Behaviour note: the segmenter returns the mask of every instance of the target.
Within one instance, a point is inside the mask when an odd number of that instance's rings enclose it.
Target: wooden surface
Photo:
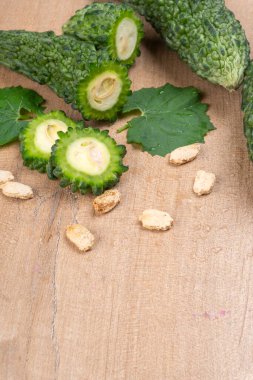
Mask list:
[[[92,209],[92,196],[72,195],[69,191],[60,189],[56,182],[49,181],[46,176],[23,167],[17,143],[0,150],[0,168],[13,171],[17,180],[32,186],[36,195],[33,200],[25,201],[12,200],[0,195],[0,380],[52,380],[252,380],[253,374],[253,168],[247,157],[246,146],[242,131],[242,116],[240,110],[240,92],[229,93],[198,78],[174,53],[169,51],[150,28],[146,27],[146,38],[142,47],[142,55],[131,72],[134,89],[161,85],[167,82],[180,86],[195,85],[205,93],[204,100],[211,105],[209,113],[218,130],[209,134],[199,158],[191,163],[179,168],[169,166],[167,158],[152,157],[129,146],[126,161],[131,169],[123,176],[119,188],[122,194],[122,203],[110,214],[95,218]],[[1,0],[0,29],[54,30],[60,33],[60,27],[75,10],[80,8],[89,1],[73,0],[64,2],[57,0]],[[49,109],[63,109],[71,116],[78,116],[48,89],[6,69],[0,68],[0,86],[22,85],[36,90],[47,99]],[[64,227],[73,222],[83,223],[96,235],[96,246],[88,255],[81,255],[65,240]],[[137,220],[142,210],[150,207],[169,211],[176,221],[171,232],[157,233],[142,230]],[[218,180],[211,196],[197,198],[192,192],[193,178],[198,168],[215,172]],[[241,21],[253,46],[253,0],[231,0],[226,2]],[[117,136],[116,129],[125,123],[121,120],[109,129],[120,143],[125,143],[125,132]]]

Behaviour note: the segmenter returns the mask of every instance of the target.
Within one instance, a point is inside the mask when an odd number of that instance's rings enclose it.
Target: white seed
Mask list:
[[[31,187],[23,184],[22,183],[14,182],[11,182],[13,181],[5,183],[2,187],[2,191],[5,196],[20,199],[28,199],[33,198],[33,191]]]
[[[169,159],[169,163],[176,165],[181,165],[189,162],[195,159],[199,153],[201,148],[201,144],[193,144],[191,145],[190,145],[178,148],[171,152]]]
[[[166,212],[161,211],[154,209],[148,209],[143,212],[139,218],[139,220],[142,224],[144,228],[151,230],[168,230],[172,227],[173,223],[173,218]]]
[[[78,224],[75,224],[67,226],[66,231],[66,235],[69,240],[81,251],[85,252],[91,249],[94,244],[95,239],[91,232],[85,227],[82,225]]]
[[[200,170],[199,170],[196,175],[193,187],[194,194],[195,193],[200,196],[203,195],[209,194],[212,190],[215,183],[216,177],[214,173],[204,172],[206,171]]]
[[[8,182],[13,180],[14,178],[13,174],[10,171],[0,170],[0,187],[1,189],[3,185]]]
[[[116,207],[119,204],[120,200],[120,192],[116,189],[112,189],[114,190],[108,190],[106,191],[101,195],[95,198],[93,202],[93,206],[96,214],[99,215],[104,214],[110,211]]]

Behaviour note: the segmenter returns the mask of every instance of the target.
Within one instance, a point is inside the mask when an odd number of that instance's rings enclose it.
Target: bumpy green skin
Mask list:
[[[81,128],[72,129],[70,128],[67,133],[59,132],[59,136],[60,138],[53,147],[51,156],[47,168],[48,178],[53,179],[60,178],[60,187],[65,187],[70,186],[73,193],[79,190],[83,195],[91,191],[93,194],[98,195],[103,193],[107,189],[111,188],[117,184],[122,174],[129,169],[123,165],[122,160],[126,153],[126,149],[124,145],[117,145],[114,139],[113,139],[108,135],[108,131],[100,131],[99,129],[89,128],[79,129]],[[110,163],[102,175],[90,175],[75,169],[68,163],[66,155],[69,145],[78,139],[85,137],[91,137],[96,139],[101,143],[105,144],[110,153]]]
[[[247,140],[249,155],[250,158],[253,162],[253,61],[251,61],[246,71],[244,80],[243,84],[242,99],[242,109],[244,113],[244,130],[245,136]]]
[[[0,64],[25,75],[37,82],[41,84],[46,84],[55,91],[58,96],[64,99],[66,103],[72,103],[73,108],[81,110],[85,110],[85,104],[81,103],[87,100],[87,98],[77,99],[77,94],[79,86],[83,88],[82,84],[93,79],[96,71],[106,70],[111,64],[108,53],[104,51],[97,52],[95,46],[84,42],[70,36],[57,36],[52,32],[46,32],[42,33],[22,31],[0,31]],[[114,120],[125,101],[128,94],[131,83],[127,76],[127,69],[116,63],[114,69],[124,73],[122,79],[124,86],[118,103],[118,107],[114,107],[114,114],[109,117]],[[83,114],[84,118],[102,119],[107,120],[107,112],[102,113],[92,110],[89,115]]]
[[[24,165],[28,167],[33,170],[35,169],[42,173],[46,172],[46,167],[49,161],[50,155],[40,150],[35,144],[35,137],[37,128],[41,125],[41,123],[47,120],[54,119],[64,122],[67,126],[72,128],[76,128],[77,124],[71,119],[67,117],[63,111],[53,111],[47,114],[39,116],[30,122],[20,133],[19,140],[20,138],[20,149],[23,160]]]
[[[143,24],[131,8],[125,4],[103,3],[97,3],[95,2],[77,11],[76,14],[67,21],[63,27],[63,32],[66,34],[72,35],[84,41],[91,42],[99,49],[107,49],[112,59],[121,61],[123,63],[131,66],[135,61],[136,57],[140,55],[140,51],[139,46],[144,35],[143,28]],[[115,39],[117,28],[123,18],[127,18],[132,20],[136,24],[138,32],[138,36],[135,50],[127,60],[122,61],[118,58]]]
[[[243,75],[249,61],[249,45],[244,32],[239,22],[235,19],[234,14],[225,7],[224,0],[159,0],[155,1],[151,0],[125,0],[141,13],[153,26],[166,42],[169,47],[177,51],[182,59],[188,63],[194,72],[213,83],[218,84],[230,90],[238,87],[243,79]]]

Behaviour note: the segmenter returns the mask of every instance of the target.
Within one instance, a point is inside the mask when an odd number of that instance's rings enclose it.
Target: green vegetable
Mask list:
[[[167,84],[159,88],[147,88],[134,92],[124,107],[123,113],[138,110],[141,112],[141,116],[134,118],[128,122],[127,126],[128,130],[127,139],[128,143],[136,143],[141,145],[143,149],[153,155],[157,155],[164,156],[179,147],[184,146],[198,142],[204,142],[204,136],[210,131],[214,129],[214,127],[206,113],[208,106],[200,102],[200,95],[198,90],[192,87],[180,88]]]
[[[51,149],[58,137],[58,132],[61,131],[66,132],[69,127],[75,128],[76,124],[74,121],[66,117],[65,113],[61,111],[53,111],[45,115],[41,115],[32,121],[24,128],[22,130],[20,134],[21,148],[21,152],[25,166],[27,166],[31,169],[36,169],[41,172],[46,172],[46,166],[49,160],[51,153]]]
[[[253,160],[253,61],[251,61],[246,71],[244,80],[243,84],[242,99],[242,109],[244,112],[244,131],[247,141],[248,148],[250,159]]]
[[[107,49],[112,59],[117,60],[129,65],[133,64],[136,58],[140,53],[139,46],[144,34],[143,31],[143,25],[141,21],[129,6],[123,4],[103,3],[97,3],[95,2],[77,11],[75,15],[63,26],[63,32],[67,34],[73,35],[84,41],[91,42],[99,49]]]
[[[81,193],[84,194],[91,190],[96,195],[103,193],[103,191],[112,187],[118,182],[120,177],[128,168],[122,164],[122,160],[126,152],[125,146],[116,144],[115,140],[108,135],[108,131],[102,131],[93,128],[75,129],[70,128],[66,133],[59,132],[59,137],[52,149],[52,154],[47,169],[48,175],[50,179],[58,178],[61,179],[60,184],[63,187],[70,186],[73,192],[80,190]]]
[[[239,22],[235,18],[232,12],[227,9],[223,0],[191,0],[187,1],[183,0],[127,0],[126,2],[130,4],[142,14],[153,26],[166,42],[169,47],[177,51],[182,59],[187,62],[190,66],[197,74],[213,83],[221,85],[228,89],[233,89],[238,87],[243,79],[243,75],[249,61],[249,45],[244,32]]]
[[[42,105],[44,103],[44,99],[34,91],[20,87],[12,87],[10,88],[4,88],[0,89],[0,146],[2,146],[18,139],[19,135],[21,129],[27,125],[32,116],[42,114],[44,109]]]
[[[89,68],[89,75],[81,81],[77,89],[77,99],[78,107],[81,112],[87,119],[106,120],[115,120],[119,111],[121,110],[126,101],[127,97],[130,93],[129,89],[131,83],[128,77],[126,69],[122,66],[115,62],[110,62],[110,61],[99,65],[101,66],[94,65]]]
[[[0,31],[0,63],[15,71],[19,72],[42,84],[46,84],[68,103],[72,103],[74,108],[79,109],[83,114],[84,118],[105,119],[113,120],[121,109],[129,92],[130,84],[127,73],[127,69],[119,64],[114,62],[108,61],[108,55],[105,51],[97,52],[93,45],[85,43],[70,36],[57,36],[52,32],[39,33],[35,32],[17,31]]]

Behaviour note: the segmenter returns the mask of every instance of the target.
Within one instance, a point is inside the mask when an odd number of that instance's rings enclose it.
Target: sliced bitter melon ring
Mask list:
[[[50,157],[51,152],[51,148],[59,137],[58,136],[58,131],[66,132],[69,127],[76,128],[76,123],[65,115],[65,113],[61,111],[53,111],[47,114],[39,116],[32,121],[21,131],[20,136],[21,145],[20,148],[25,167],[26,165],[31,169],[35,169],[41,172],[46,172],[46,166]]]
[[[96,196],[102,193],[107,189],[113,187],[118,181],[123,172],[129,169],[121,163],[126,152],[125,146],[116,144],[115,140],[108,135],[108,131],[100,131],[99,129],[89,128],[79,129],[81,128],[72,129],[70,128],[66,133],[60,132],[59,137],[52,149],[52,154],[47,168],[47,172],[50,179],[57,178],[61,179],[60,186],[64,187],[71,186],[71,190],[75,192],[79,190],[83,194],[92,191]]]
[[[127,69],[123,66],[114,62],[108,62],[97,65],[91,65],[89,72],[85,79],[79,82],[77,90],[77,104],[78,108],[86,119],[105,120],[115,120],[119,111],[121,110],[126,101],[127,96],[130,94],[130,88],[131,82],[128,77]]]

